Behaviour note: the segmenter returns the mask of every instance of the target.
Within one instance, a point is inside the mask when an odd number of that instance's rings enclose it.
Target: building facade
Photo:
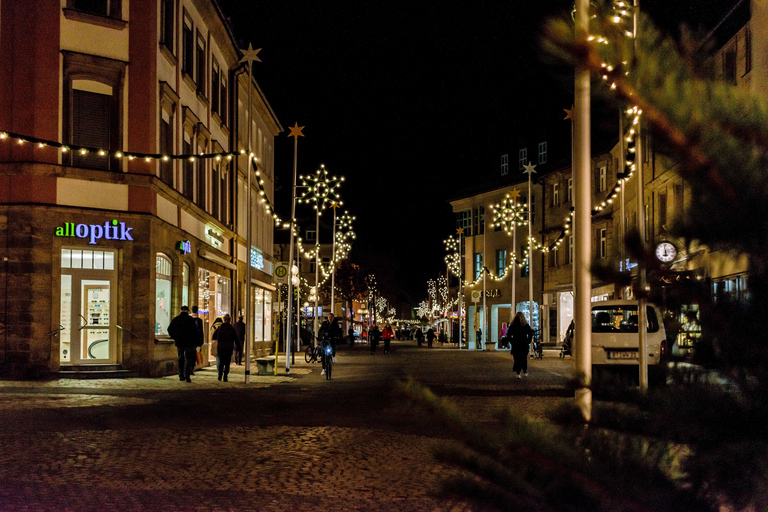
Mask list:
[[[3,256],[0,286],[7,291],[0,299],[3,346],[0,368],[13,373],[33,368],[41,372],[85,369],[102,364],[145,375],[162,375],[176,372],[176,351],[166,329],[182,305],[198,305],[208,338],[215,317],[246,312],[247,279],[251,280],[252,317],[247,319],[255,354],[264,354],[272,345],[271,306],[272,217],[257,199],[262,191],[271,200],[274,176],[274,138],[282,128],[247,68],[239,65],[241,54],[218,6],[209,0],[109,0],[104,2],[35,0],[0,4],[0,92],[8,107],[0,113],[0,241]],[[247,214],[252,216],[251,248],[247,248]],[[247,188],[249,168],[252,184],[250,209]]]

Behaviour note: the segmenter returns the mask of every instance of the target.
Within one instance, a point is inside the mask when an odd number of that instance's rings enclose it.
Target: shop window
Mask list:
[[[155,315],[155,335],[168,336],[167,328],[172,318],[171,304],[172,292],[172,265],[170,259],[159,252],[156,256],[156,285],[155,298],[156,302]]]
[[[268,341],[272,340],[272,292],[265,290],[264,293],[264,338]]]
[[[181,299],[182,305],[189,305],[189,296],[190,274],[190,268],[188,264],[184,262],[182,269],[182,297]]]
[[[259,288],[254,288],[254,310],[253,314],[254,318],[253,325],[253,338],[255,342],[259,342],[264,341],[264,290]]]
[[[63,51],[64,63],[63,120],[65,144],[106,150],[105,151],[121,149],[121,105],[122,87],[125,70],[125,63],[103,58],[66,51]],[[120,170],[120,160],[93,152],[70,151],[62,157],[62,164],[107,170]]]
[[[62,249],[61,260],[61,268],[104,270],[114,270],[115,266],[114,252],[110,251],[87,250],[75,249]]]

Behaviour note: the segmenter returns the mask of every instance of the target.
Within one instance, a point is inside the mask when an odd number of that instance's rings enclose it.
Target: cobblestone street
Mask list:
[[[392,392],[393,382],[410,374],[451,399],[467,414],[489,426],[494,409],[508,404],[535,416],[569,396],[564,388],[571,362],[552,357],[530,362],[530,378],[520,381],[511,377],[511,357],[506,353],[469,353],[452,349],[418,349],[407,343],[395,343],[390,355],[370,355],[366,345],[340,351],[331,382],[320,376],[320,365],[308,365],[296,358],[289,377],[284,375],[284,360],[280,360],[279,376],[254,376],[246,386],[240,365],[228,383],[218,382],[212,369],[197,371],[190,385],[173,376],[159,379],[61,380],[46,382],[0,382],[0,420],[5,427],[0,435],[0,502],[4,511],[49,511],[156,510],[185,511],[232,510],[471,510],[469,504],[447,501],[435,495],[440,479],[459,471],[433,461],[431,448],[444,431]]]

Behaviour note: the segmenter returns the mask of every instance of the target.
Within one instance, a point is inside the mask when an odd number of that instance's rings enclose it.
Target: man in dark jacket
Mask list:
[[[245,333],[246,327],[242,315],[239,315],[238,320],[234,325],[234,327],[238,334],[238,342],[235,351],[235,364],[242,365],[243,347],[245,339]]]
[[[217,350],[220,363],[218,370],[218,380],[228,382],[228,375],[233,352],[237,346],[239,337],[236,329],[231,323],[231,315],[225,314],[223,318],[223,323],[214,333],[212,338],[218,342]]]
[[[196,348],[199,337],[199,331],[194,318],[189,315],[189,307],[185,305],[181,307],[181,312],[177,317],[173,318],[168,328],[168,334],[174,339],[177,349],[180,381],[191,382],[190,375],[196,363]]]

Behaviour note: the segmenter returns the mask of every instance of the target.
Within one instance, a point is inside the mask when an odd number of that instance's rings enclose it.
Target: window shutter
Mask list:
[[[110,150],[111,120],[111,96],[75,89],[73,93],[73,123],[72,144],[76,146],[83,146],[98,149]],[[82,155],[78,153],[73,153],[73,166],[109,170],[110,158],[93,153]]]

